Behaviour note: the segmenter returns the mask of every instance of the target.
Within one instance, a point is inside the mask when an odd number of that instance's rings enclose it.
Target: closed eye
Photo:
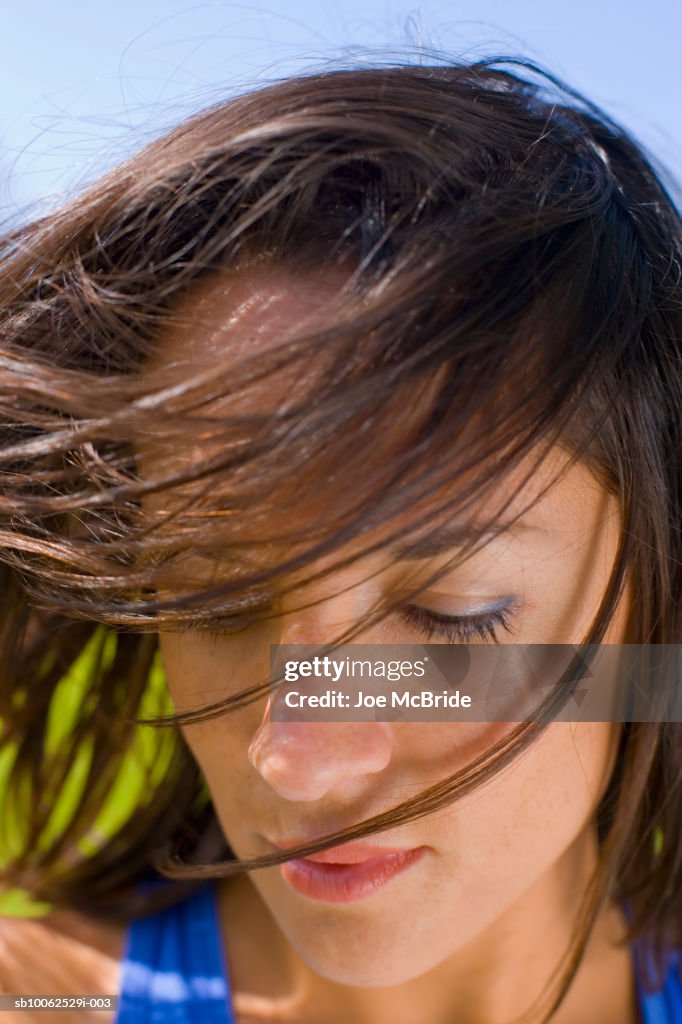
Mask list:
[[[512,613],[510,606],[504,606],[488,612],[466,616],[449,616],[409,603],[398,610],[400,617],[427,640],[437,637],[449,643],[479,640],[499,642],[498,630],[502,629],[509,633],[514,631],[511,623]]]

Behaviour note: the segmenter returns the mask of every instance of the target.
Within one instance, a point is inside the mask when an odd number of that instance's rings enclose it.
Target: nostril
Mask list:
[[[332,788],[363,775],[382,771],[391,762],[392,742],[389,728],[386,723],[369,722],[351,723],[273,722],[267,718],[255,733],[248,750],[249,761],[264,780],[284,798],[292,800],[318,800]]]

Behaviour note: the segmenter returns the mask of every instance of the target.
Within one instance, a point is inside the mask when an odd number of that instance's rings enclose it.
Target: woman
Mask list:
[[[357,1022],[681,1021],[682,735],[676,721],[572,722],[286,721],[267,700],[270,644],[610,644],[667,645],[671,688],[679,681],[680,596],[680,237],[678,213],[651,166],[626,133],[590,104],[526,64],[486,63],[336,72],[288,81],[207,110],[148,147],[69,205],[7,238],[1,281],[3,316],[2,410],[3,712],[7,736],[5,818],[16,829],[4,879],[54,906],[43,923],[5,921],[5,991],[122,993],[118,1024],[150,1020]],[[128,821],[104,825],[101,812],[132,742],[153,730],[159,758]],[[60,681],[75,661],[80,688],[66,725],[55,726]],[[159,713],[159,649],[176,717]],[[553,713],[566,704],[576,680],[565,678],[549,694]],[[48,965],[40,936],[54,942]]]

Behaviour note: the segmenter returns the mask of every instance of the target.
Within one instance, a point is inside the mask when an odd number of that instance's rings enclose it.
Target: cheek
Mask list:
[[[267,643],[257,645],[260,656],[253,646],[233,637],[230,642],[230,657],[226,657],[225,644],[219,638],[215,643],[205,634],[166,634],[159,635],[159,645],[170,695],[178,713],[221,701],[267,677],[269,648]],[[264,699],[247,706],[203,722],[181,727],[182,734],[204,775],[223,824],[222,805],[228,806],[235,793],[244,791],[239,788],[248,783],[251,772],[246,753],[250,739],[261,721],[265,704]]]
[[[209,633],[159,634],[159,645],[169,690],[178,712],[222,700],[268,678],[270,636],[266,630],[260,630],[258,644],[237,635],[230,637],[229,643],[219,636],[213,638]]]
[[[533,745],[497,776],[452,807],[451,815],[444,817],[441,828],[444,845],[453,851],[454,872],[467,882],[458,894],[459,908],[474,930],[491,922],[507,907],[543,878],[566,883],[573,900],[581,879],[585,879],[596,850],[595,813],[610,776],[617,747],[618,727],[600,723],[553,723]]]

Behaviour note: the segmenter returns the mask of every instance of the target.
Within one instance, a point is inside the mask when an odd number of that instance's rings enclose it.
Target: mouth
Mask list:
[[[279,869],[284,881],[298,894],[313,900],[331,903],[349,903],[367,899],[418,862],[427,853],[427,847],[423,846],[407,849],[389,848],[367,843],[358,842],[347,844],[283,863]],[[279,852],[305,843],[282,842],[272,844]]]

